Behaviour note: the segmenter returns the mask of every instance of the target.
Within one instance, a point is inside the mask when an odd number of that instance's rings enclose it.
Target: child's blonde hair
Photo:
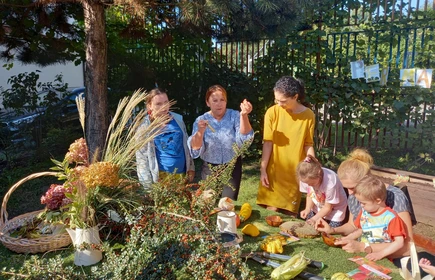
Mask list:
[[[368,175],[361,180],[356,187],[355,186],[354,193],[355,195],[359,195],[371,201],[375,201],[378,199],[382,200],[380,201],[385,201],[387,196],[387,191],[384,183],[379,179],[371,175]]]
[[[310,155],[308,155],[306,159],[298,164],[296,172],[297,176],[299,180],[312,179],[323,178],[323,172],[322,167],[319,161],[314,157]]]
[[[369,154],[367,150],[360,148],[356,148],[349,154],[348,158],[341,163],[337,171],[337,174],[340,180],[348,179],[353,181],[358,182],[368,174],[369,174],[371,168],[373,164],[373,157]]]

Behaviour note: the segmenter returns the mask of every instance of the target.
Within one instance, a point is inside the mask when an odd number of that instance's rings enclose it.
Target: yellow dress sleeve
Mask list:
[[[273,121],[273,114],[274,116],[273,106],[266,111],[266,112],[264,120],[264,125],[263,140],[266,141],[272,141],[273,139],[273,132],[274,130],[272,125]]]
[[[308,132],[304,140],[304,146],[313,146],[314,144],[314,136],[315,120],[315,116],[314,114],[310,109],[311,117],[308,124]]]

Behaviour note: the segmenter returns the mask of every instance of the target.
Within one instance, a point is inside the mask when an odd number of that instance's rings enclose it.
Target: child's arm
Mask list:
[[[346,236],[341,239],[348,240],[355,240],[359,238],[362,234],[363,232],[361,228],[357,228],[357,229],[353,231],[353,232]]]
[[[403,236],[395,236],[394,241],[390,243],[381,250],[379,251],[374,251],[378,248],[373,248],[374,252],[366,255],[366,258],[370,260],[375,261],[379,260],[383,258],[391,255],[399,250],[403,247],[405,243],[404,238]]]
[[[353,216],[351,212],[349,212],[349,219],[347,223],[341,226],[334,228],[330,227],[328,223],[322,219],[317,220],[315,227],[318,231],[322,232],[326,232],[328,234],[335,234],[348,235],[354,232],[357,228],[354,224],[353,220]]]
[[[327,215],[332,211],[333,207],[333,205],[329,203],[325,202],[325,203],[321,209],[320,209],[318,213],[311,218],[309,219],[312,221],[306,221],[313,224],[318,220],[321,218],[325,217]]]
[[[412,242],[413,238],[413,229],[411,217],[410,213],[406,211],[402,212],[399,212],[397,213],[398,215],[402,220],[405,224],[407,229],[408,236],[409,236]]]

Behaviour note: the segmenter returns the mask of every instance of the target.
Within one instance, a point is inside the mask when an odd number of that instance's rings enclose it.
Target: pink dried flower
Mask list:
[[[64,193],[71,193],[73,188],[69,187],[64,187],[63,185],[53,184],[52,184],[45,194],[41,198],[41,204],[46,204],[47,209],[52,210],[57,210],[63,206],[70,204],[72,201],[64,195],[66,194]]]
[[[84,138],[80,138],[80,139],[75,140],[75,142],[71,144],[67,153],[65,156],[65,160],[67,160],[69,164],[70,163],[88,164],[88,158],[89,160],[88,153],[88,148],[86,142]]]

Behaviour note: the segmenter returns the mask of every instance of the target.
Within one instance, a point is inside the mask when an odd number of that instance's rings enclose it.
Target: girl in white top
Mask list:
[[[323,218],[332,227],[337,227],[342,225],[344,221],[347,207],[347,197],[342,185],[336,173],[329,169],[323,168],[317,159],[309,155],[306,159],[298,164],[297,173],[300,183],[300,192],[307,193],[306,200],[306,204],[305,209],[300,212],[301,218],[306,219],[307,223],[314,224],[318,219]]]

